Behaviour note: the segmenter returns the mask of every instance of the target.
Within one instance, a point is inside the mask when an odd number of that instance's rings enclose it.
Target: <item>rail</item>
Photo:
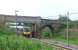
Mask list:
[[[63,43],[50,40],[46,39],[37,39],[35,40],[39,40],[39,41],[48,45],[52,46],[54,50],[78,50],[78,46],[75,46],[69,45],[69,48],[68,45],[67,45]]]

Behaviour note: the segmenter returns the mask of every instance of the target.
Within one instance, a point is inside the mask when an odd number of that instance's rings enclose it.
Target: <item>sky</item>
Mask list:
[[[72,14],[70,13],[74,13],[78,12],[78,0],[0,0],[0,14],[14,15],[16,13],[13,11],[17,10],[20,11],[16,14],[20,15],[29,16],[41,16],[43,18],[56,19],[59,17],[57,16],[61,14],[62,15],[67,15],[65,14],[69,11],[70,16],[69,14],[70,17],[69,18],[73,20],[77,20],[78,18],[78,14]]]

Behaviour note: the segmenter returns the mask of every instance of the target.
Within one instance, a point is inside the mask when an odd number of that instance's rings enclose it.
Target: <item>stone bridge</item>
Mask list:
[[[35,32],[35,37],[40,36],[40,34],[41,30],[45,28],[45,27],[49,27],[52,31],[53,32],[54,31],[58,31],[62,24],[57,20],[55,20],[43,19],[39,16],[20,16],[8,15],[4,15],[0,14],[0,25],[4,24],[5,26],[5,23],[9,22],[22,23],[32,23],[33,27],[33,29],[36,33]]]

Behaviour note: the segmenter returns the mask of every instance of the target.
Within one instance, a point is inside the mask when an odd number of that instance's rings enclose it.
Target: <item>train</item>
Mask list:
[[[15,32],[19,35],[30,36],[31,36],[33,32],[32,29],[33,31],[32,26],[25,26],[21,24],[20,24],[13,26],[9,26],[10,30],[14,31]]]
[[[31,27],[24,27],[23,29],[23,33],[21,33],[25,36],[29,36],[32,35],[32,31]]]

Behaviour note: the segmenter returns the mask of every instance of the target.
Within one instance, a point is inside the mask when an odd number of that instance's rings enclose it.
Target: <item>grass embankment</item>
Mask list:
[[[69,31],[69,36],[68,34],[69,38],[68,36],[69,40],[69,44],[71,44],[78,45],[78,31]],[[54,38],[54,40],[60,41],[66,43],[68,43],[67,38],[67,37],[66,33],[67,35],[66,30],[64,30],[61,35]]]
[[[11,32],[4,29],[0,29],[0,50],[52,50],[52,47],[48,46],[46,46],[38,41],[29,39],[30,38],[26,38],[22,36],[18,36],[14,33]]]
[[[51,34],[50,29],[45,29],[47,28],[44,29],[45,31],[44,30],[42,34],[44,39],[45,38],[47,37],[53,40],[62,42],[68,44],[67,37],[67,29],[64,29],[57,33],[55,34],[58,34],[53,37],[51,37],[52,33]],[[68,34],[69,38],[68,36],[69,40],[69,44],[71,44],[78,45],[78,29],[77,29],[71,28],[73,29],[69,29],[69,36]]]
[[[36,41],[22,37],[23,36],[17,36],[13,35],[9,36],[4,35],[0,37],[0,50],[42,50],[40,49],[47,50],[52,50],[52,47],[43,46],[45,45],[43,44],[42,44],[38,41]]]

